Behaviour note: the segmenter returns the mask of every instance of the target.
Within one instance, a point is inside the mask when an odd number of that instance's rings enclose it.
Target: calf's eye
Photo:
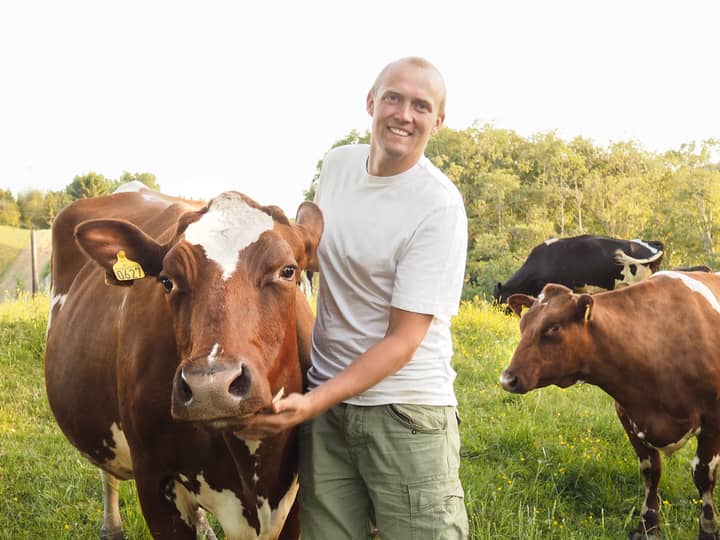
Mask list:
[[[284,266],[280,272],[280,277],[283,279],[288,280],[292,280],[295,276],[296,271],[296,267],[291,265],[289,266]]]

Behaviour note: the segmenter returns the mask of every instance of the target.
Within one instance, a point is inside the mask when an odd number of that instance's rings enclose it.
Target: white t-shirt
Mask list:
[[[454,184],[425,157],[408,171],[392,177],[375,177],[366,173],[369,145],[350,145],[331,150],[325,157],[315,198],[323,213],[325,225],[319,247],[320,283],[317,305],[317,316],[312,335],[311,366],[308,375],[311,388],[331,378],[385,336],[391,306],[408,311],[434,315],[428,332],[409,363],[370,389],[345,401],[357,405],[379,405],[391,403],[406,403],[428,405],[457,405],[453,384],[456,375],[451,366],[452,348],[449,318],[457,313],[464,276],[467,242],[467,220],[461,196]]]

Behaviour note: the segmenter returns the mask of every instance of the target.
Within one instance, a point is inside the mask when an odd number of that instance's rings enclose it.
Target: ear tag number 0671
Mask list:
[[[125,252],[122,250],[117,253],[117,261],[113,266],[113,272],[116,278],[120,281],[126,281],[144,278],[145,274],[140,264],[127,258]]]

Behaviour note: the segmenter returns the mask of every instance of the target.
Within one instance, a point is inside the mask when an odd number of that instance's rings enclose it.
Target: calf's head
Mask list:
[[[586,326],[592,315],[593,298],[586,294],[578,295],[562,285],[550,284],[545,286],[537,299],[523,294],[515,294],[509,297],[508,302],[511,309],[521,318],[520,323],[521,337],[509,365],[500,375],[500,383],[506,391],[517,393],[525,393],[533,389],[553,384],[563,387],[570,386],[582,378],[583,366],[583,351],[588,345]],[[530,308],[523,314],[523,308]]]
[[[172,383],[172,415],[175,419],[198,422],[212,429],[231,429],[241,427],[248,418],[270,405],[273,395],[281,389],[299,390],[300,374],[296,320],[296,302],[304,300],[298,286],[302,269],[317,270],[316,252],[323,226],[322,214],[314,203],[306,202],[299,207],[295,224],[291,224],[279,208],[261,206],[240,193],[226,192],[212,200],[205,208],[180,216],[174,238],[162,245],[130,223],[122,220],[89,220],[78,225],[75,232],[77,241],[84,251],[104,268],[111,284],[118,284],[117,263],[137,264],[162,293],[172,320],[178,364]]]

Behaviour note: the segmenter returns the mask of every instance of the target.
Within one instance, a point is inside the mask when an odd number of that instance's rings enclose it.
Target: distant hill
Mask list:
[[[0,302],[16,297],[18,291],[31,292],[32,283],[31,268],[31,247],[29,230],[0,225]],[[37,272],[39,280],[40,290],[48,290],[47,279],[42,279],[46,274],[50,259],[51,247],[51,235],[49,229],[35,230],[36,258]]]

